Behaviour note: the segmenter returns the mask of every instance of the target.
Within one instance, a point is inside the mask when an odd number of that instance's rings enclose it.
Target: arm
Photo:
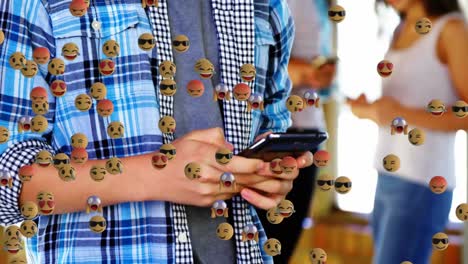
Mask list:
[[[467,24],[460,20],[452,20],[447,22],[441,34],[441,40],[440,38],[442,52],[443,56],[446,61],[453,84],[456,89],[457,93],[461,100],[468,102],[468,76],[467,72],[468,66],[468,28]]]
[[[452,82],[460,100],[468,101],[468,74],[465,73],[468,68],[468,26],[461,20],[452,20],[447,22],[440,36],[439,43],[439,47],[442,61],[446,62]],[[461,119],[456,117],[451,113],[450,106],[453,102],[446,102],[446,106],[449,111],[440,117],[436,118],[432,116],[423,109],[416,109],[404,107],[400,107],[400,113],[409,123],[415,126],[423,127],[437,131],[443,131],[468,130],[468,118]]]
[[[265,110],[262,112],[263,122],[260,127],[259,134],[265,133],[270,130],[273,132],[284,132],[292,123],[291,118],[291,114],[286,107],[286,101],[290,94],[292,86],[288,73],[288,67],[294,34],[294,23],[290,14],[289,9],[284,1],[275,0],[270,5],[270,21],[276,43],[270,50],[270,61],[268,65],[265,96]]]
[[[55,101],[53,95],[48,91],[48,98],[50,106],[49,112],[45,115],[48,121],[48,128],[44,133],[18,132],[18,120],[25,115],[34,116],[29,95],[32,88],[40,85],[48,90],[48,83],[51,81],[47,71],[40,68],[36,76],[32,78],[25,78],[20,71],[12,68],[9,64],[9,58],[11,54],[18,51],[23,53],[27,60],[32,60],[33,49],[39,47],[47,47],[51,53],[55,55],[55,41],[52,35],[52,30],[47,12],[41,1],[29,1],[29,5],[19,5],[12,0],[1,4],[0,15],[5,35],[5,41],[0,47],[0,54],[2,58],[0,65],[0,70],[3,74],[0,77],[0,125],[10,130],[10,136],[7,142],[0,145],[0,169],[9,170],[13,177],[13,188],[0,187],[0,224],[12,224],[23,220],[20,214],[17,204],[22,184],[17,175],[18,169],[23,165],[31,163],[36,153],[43,149],[51,150],[52,148],[46,141],[44,135],[52,131],[55,108]],[[17,22],[20,17],[24,20],[21,24]]]

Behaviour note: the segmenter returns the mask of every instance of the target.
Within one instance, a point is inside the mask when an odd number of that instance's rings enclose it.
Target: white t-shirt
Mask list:
[[[447,66],[441,63],[438,59],[436,49],[439,35],[449,17],[462,17],[458,14],[447,14],[434,21],[432,31],[418,40],[410,47],[400,50],[389,50],[385,58],[394,64],[392,75],[383,79],[383,96],[389,96],[395,98],[404,106],[414,108],[425,109],[428,103],[435,98],[443,101],[447,109],[458,99],[455,88],[452,83]],[[456,131],[450,132],[443,132],[430,130],[423,127],[417,127],[425,132],[426,137],[423,145],[415,146],[410,143],[407,135],[401,134],[390,135],[391,128],[390,123],[387,127],[379,127],[379,133],[375,164],[377,170],[384,172],[383,159],[387,154],[396,154],[400,159],[401,166],[399,170],[390,174],[427,186],[432,176],[442,176],[446,178],[449,189],[453,189],[455,185],[455,157],[454,148]],[[416,127],[409,122],[408,131]],[[446,115],[451,113],[447,111]]]

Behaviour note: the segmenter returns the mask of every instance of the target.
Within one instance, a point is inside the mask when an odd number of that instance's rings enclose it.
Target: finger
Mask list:
[[[273,133],[274,132],[270,130],[266,132],[261,134],[262,135],[258,135],[255,139],[254,142],[256,142],[261,139],[264,138],[266,138],[268,135]]]
[[[244,188],[241,192],[241,196],[250,203],[255,206],[262,209],[267,210],[271,208],[276,207],[281,201],[283,196],[279,195],[274,195],[266,196],[262,195],[257,192],[253,190],[248,188]]]
[[[270,180],[272,179],[272,176],[264,176],[256,174],[236,174],[235,177],[236,178],[236,182],[240,185],[245,185],[247,186]]]
[[[193,131],[184,136],[187,139],[203,142],[218,146],[219,147],[225,146],[226,142],[223,129],[219,127],[218,127],[213,128]]]
[[[296,159],[298,166],[299,169],[302,168],[308,167],[312,165],[313,163],[313,154],[309,151],[308,151],[304,153]]]
[[[228,171],[234,174],[252,174],[268,166],[268,163],[263,161],[259,159],[254,159],[246,158],[238,156],[233,156],[233,157],[229,163],[225,165],[218,164],[215,160],[213,166],[221,170]]]
[[[276,194],[285,195],[291,191],[292,187],[292,181],[290,180],[280,180],[272,179],[247,186],[243,186],[243,187],[266,193],[267,194]]]

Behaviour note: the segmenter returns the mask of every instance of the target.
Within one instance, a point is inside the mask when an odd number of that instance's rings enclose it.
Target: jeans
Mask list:
[[[448,217],[451,206],[453,191],[448,189],[442,194],[435,194],[426,186],[408,181],[399,177],[393,176],[387,173],[379,172],[375,199],[371,222],[373,231],[374,245],[375,253],[373,259],[373,264],[398,264],[405,260],[410,261],[414,264],[429,264],[432,251],[432,236],[438,232],[443,232],[448,221]]]

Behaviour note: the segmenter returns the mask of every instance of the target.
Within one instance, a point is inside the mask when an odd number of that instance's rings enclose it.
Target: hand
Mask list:
[[[350,105],[352,113],[359,118],[364,119],[369,119],[375,122],[377,122],[377,113],[375,108],[374,107],[375,105],[370,104],[367,100],[366,95],[362,94],[356,99],[347,98],[346,102]]]
[[[312,68],[312,70],[308,76],[305,76],[305,80],[304,82],[308,85],[315,88],[325,88],[330,86],[335,76],[336,72],[336,65],[334,64],[326,64],[316,69]]]
[[[389,125],[391,122],[398,114],[400,112],[401,106],[398,102],[391,97],[384,96],[377,100],[372,103],[369,103],[365,95],[363,93],[355,100],[347,98],[347,102],[351,107],[353,114],[360,118],[369,119],[381,126]]]
[[[285,199],[286,195],[292,190],[293,182],[297,177],[299,172],[299,169],[313,165],[313,155],[310,151],[306,152],[296,159],[298,166],[293,172],[289,174],[283,173],[279,175],[272,174],[268,163],[268,167],[258,171],[259,175],[270,177],[269,180],[253,184],[248,184],[242,188],[241,193],[242,197],[251,203],[260,208],[267,210],[278,205],[278,203]]]

